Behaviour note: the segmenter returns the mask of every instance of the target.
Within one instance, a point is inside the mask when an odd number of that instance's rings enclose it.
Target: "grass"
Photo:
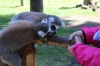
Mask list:
[[[77,66],[78,66],[77,63],[76,61],[75,63],[75,61],[66,50],[65,48],[58,46],[51,46],[48,48],[47,49],[46,45],[38,45],[39,47],[38,46],[37,59],[37,66],[70,66],[71,63],[72,65],[73,66],[71,58],[72,59],[74,60],[74,64]],[[67,36],[74,31],[76,30],[69,30],[65,28],[61,27],[63,28],[61,28],[57,31],[57,35],[65,36],[66,35]]]
[[[61,17],[62,16],[70,16],[79,14],[90,15],[95,16],[93,15],[98,16],[98,13],[93,12],[91,9],[85,10],[80,8],[76,8],[74,7],[78,4],[82,4],[83,2],[83,0],[76,0],[78,1],[74,0],[54,0],[56,1],[52,0],[44,0],[44,12],[46,13],[53,14],[57,15]],[[100,3],[97,4],[100,5]]]
[[[74,59],[72,61],[72,58],[68,53],[65,48],[56,46],[52,46],[48,48],[45,47],[45,45],[39,45],[37,54],[37,58],[36,60],[37,66],[77,66],[77,64]],[[75,8],[76,4],[81,4],[83,0],[43,0],[44,2],[43,1],[44,5],[44,13],[48,14],[52,14],[60,17],[66,17],[76,15],[81,15],[79,14],[83,15],[98,16],[99,16],[99,14],[95,12],[94,12],[90,9],[86,10],[79,8]],[[1,29],[8,25],[12,17],[17,14],[21,12],[28,11],[30,10],[29,3],[30,3],[29,0],[26,0],[26,6],[22,7],[21,5],[20,7],[20,0],[0,0],[0,29]],[[76,30],[70,30],[65,28],[61,28],[57,31],[57,35],[67,35],[67,36]],[[100,4],[100,3],[98,4],[99,6]]]

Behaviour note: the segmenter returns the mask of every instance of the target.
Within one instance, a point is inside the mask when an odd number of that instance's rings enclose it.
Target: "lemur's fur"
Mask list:
[[[60,19],[60,18],[54,15],[49,15],[39,12],[23,12],[21,13],[17,14],[19,15],[14,16],[10,22],[11,25],[12,23],[13,25],[14,21],[21,20],[26,20],[32,22],[37,22],[35,23],[40,22],[42,22],[49,23],[49,22],[52,18],[52,22],[51,23],[55,25],[56,25],[57,29],[61,26],[65,27],[65,23],[61,20]]]
[[[39,12],[23,12],[21,13],[20,13],[12,18],[9,24],[9,25],[13,25],[15,22],[19,22],[16,20],[24,20],[37,23],[39,22],[43,23],[47,23],[50,27],[50,25],[54,25],[54,29],[55,27],[54,32],[58,29],[61,27],[59,26],[65,27],[65,23],[61,20],[60,19],[60,18],[54,15],[50,15]],[[34,46],[37,50],[37,44],[34,44]],[[43,35],[43,32],[42,33]]]
[[[23,20],[18,20],[18,22],[14,23],[14,24],[4,28],[0,31],[0,52],[1,60],[5,63],[11,66],[22,66],[21,62],[21,58],[19,56],[17,52],[17,50],[21,49],[24,45],[29,44],[35,41],[36,40],[41,38],[42,34],[38,32],[42,32],[41,31],[45,33],[47,33],[49,30],[50,29],[48,25],[46,24],[48,23],[39,23],[35,24],[34,22],[31,22]]]

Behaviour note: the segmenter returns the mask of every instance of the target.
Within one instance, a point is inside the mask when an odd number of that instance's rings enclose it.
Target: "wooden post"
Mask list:
[[[20,50],[18,52],[22,60],[22,64],[25,66],[36,66],[36,49],[34,47],[34,43],[30,43],[32,44],[29,44],[25,46]]]
[[[0,66],[7,66],[7,65],[1,62],[1,61],[0,59]]]

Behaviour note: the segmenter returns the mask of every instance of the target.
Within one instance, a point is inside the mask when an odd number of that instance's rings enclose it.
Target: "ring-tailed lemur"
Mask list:
[[[18,52],[17,54],[17,50],[21,49],[24,45],[29,44],[33,42],[35,42],[35,40],[40,39],[42,39],[42,42],[45,36],[48,36],[49,32],[50,33],[54,34],[56,32],[53,25],[50,25],[50,26],[46,23],[37,23],[37,24],[33,22],[31,22],[24,20],[18,20],[18,21],[14,23],[14,24],[4,28],[0,31],[0,53],[1,59],[2,61],[10,66],[22,66],[21,61],[21,57],[20,59]],[[53,29],[53,33],[52,31]]]
[[[60,28],[60,26],[65,27],[65,23],[61,20],[60,19],[60,18],[54,15],[49,15],[39,12],[23,12],[21,13],[20,13],[12,18],[9,24],[9,25],[13,25],[16,21],[17,23],[17,20],[24,20],[37,23],[39,22],[43,23],[47,23],[49,25],[54,25],[56,30]],[[37,46],[38,47],[36,43],[34,46],[37,50]]]

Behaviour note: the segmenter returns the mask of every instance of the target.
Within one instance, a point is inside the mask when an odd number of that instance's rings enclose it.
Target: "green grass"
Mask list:
[[[75,61],[70,55],[66,50],[65,48],[58,46],[51,46],[48,48],[47,49],[46,45],[37,45],[39,46],[37,54],[37,66],[70,66],[71,63],[72,65],[74,64],[77,65],[77,61],[76,63]],[[61,27],[63,28],[61,28],[57,31],[57,35],[63,36],[67,36],[74,31],[76,30],[69,30],[65,28]],[[74,61],[75,62],[72,64],[72,59],[71,61],[72,58]]]
[[[56,1],[52,0],[44,0],[44,12],[49,14],[53,14],[57,15],[61,17],[62,16],[70,16],[79,14],[90,15],[95,16],[93,15],[98,16],[98,15],[99,14],[94,12],[90,9],[85,10],[80,8],[76,8],[74,7],[78,4],[82,4],[83,2],[83,0],[76,0],[78,1],[74,0],[54,0]],[[97,4],[100,5],[100,3]]]
[[[37,58],[36,60],[37,66],[75,66],[78,64],[74,65],[76,63],[74,62],[73,64],[73,60],[75,61],[74,59],[72,60],[71,56],[68,53],[65,48],[56,46],[51,46],[50,48],[46,48],[45,45],[39,45],[37,54]],[[83,0],[43,0],[44,2],[43,1],[44,5],[44,13],[49,14],[58,15],[56,16],[62,17],[66,17],[76,15],[81,15],[79,14],[84,15],[99,16],[99,14],[95,12],[94,13],[91,9],[85,10],[80,8],[76,8],[74,7],[78,4],[81,4]],[[30,4],[29,0],[27,0],[26,6],[22,7],[21,5],[20,7],[20,0],[0,0],[0,29],[1,29],[9,24],[10,21],[13,16],[21,12],[28,11],[30,11],[29,2]],[[70,29],[72,30],[64,28],[60,28],[57,32],[57,35],[64,35],[68,36],[69,35],[76,30]],[[100,3],[98,4],[99,6],[100,4]],[[67,22],[66,20],[65,22]]]

